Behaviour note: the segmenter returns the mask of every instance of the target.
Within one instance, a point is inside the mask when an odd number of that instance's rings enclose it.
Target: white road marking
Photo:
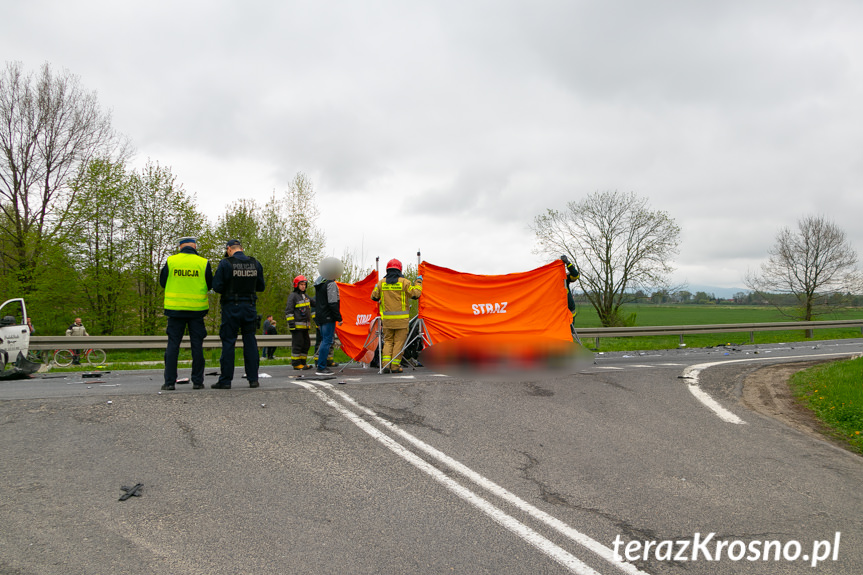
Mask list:
[[[647,575],[632,564],[614,559],[614,551],[556,518],[539,509],[454,459],[379,416],[376,412],[358,403],[346,393],[325,382],[320,382],[319,385],[342,398],[346,402],[371,418],[377,423],[398,435],[437,461],[534,518],[595,553],[622,571],[631,575]]]
[[[701,389],[698,384],[698,376],[704,370],[712,366],[734,363],[776,360],[776,356],[769,358],[754,358],[727,360],[691,365],[684,369],[681,377],[690,380],[688,384],[689,391],[700,401],[724,421],[735,424],[745,424],[746,422],[722,406],[708,394]],[[823,358],[853,356],[861,354],[843,353],[833,354],[815,354],[807,356],[796,356],[790,359],[796,361],[817,358]]]
[[[435,467],[410,451],[342,405],[338,403],[312,384],[298,381],[297,383],[305,388],[393,452],[431,477],[457,496],[485,513],[496,522],[577,575],[602,575],[579,559],[530,528],[496,507],[475,493],[464,487]]]

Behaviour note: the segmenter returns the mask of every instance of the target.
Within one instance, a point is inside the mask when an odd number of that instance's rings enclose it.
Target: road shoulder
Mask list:
[[[747,408],[772,418],[808,435],[831,443],[857,455],[859,454],[849,449],[846,444],[832,437],[830,429],[814,416],[811,410],[801,404],[793,395],[790,389],[789,380],[797,372],[825,362],[821,361],[810,361],[766,366],[758,369],[746,376],[743,385],[741,400]]]

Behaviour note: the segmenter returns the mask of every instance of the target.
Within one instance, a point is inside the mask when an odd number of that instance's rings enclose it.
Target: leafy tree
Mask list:
[[[43,65],[38,75],[25,74],[21,62],[10,62],[0,74],[0,210],[4,211],[0,223],[0,237],[4,244],[4,274],[13,273],[18,277],[22,295],[32,291],[36,271],[40,268],[46,243],[60,244],[73,221],[71,209],[77,191],[68,184],[80,167],[96,156],[123,158],[128,154],[127,143],[112,129],[110,114],[101,110],[95,94],[84,91],[79,84],[78,78],[66,71],[55,75],[48,64]]]
[[[264,315],[271,313],[277,317],[281,317],[287,297],[293,288],[293,277],[304,274],[312,285],[318,263],[322,258],[325,241],[323,233],[314,226],[318,215],[312,184],[304,174],[298,173],[289,185],[283,196],[279,197],[274,193],[264,205],[259,205],[252,200],[246,199],[239,200],[227,208],[226,213],[219,217],[213,231],[214,239],[222,252],[225,240],[232,238],[240,239],[247,254],[256,258],[263,265],[267,288],[259,296],[257,308]]]
[[[847,239],[845,232],[823,216],[807,216],[799,219],[796,231],[784,226],[777,235],[775,244],[768,250],[768,261],[762,264],[760,273],[748,273],[745,279],[747,286],[769,301],[787,315],[797,320],[810,321],[836,307],[836,303],[845,299],[832,297],[844,293],[861,293],[861,276],[856,267],[857,255]],[[795,305],[790,312],[779,304],[782,296],[791,296]],[[812,330],[807,330],[807,337],[812,337]]]
[[[712,293],[708,294],[707,292],[702,291],[698,291],[693,297],[694,303],[699,304],[715,303],[716,299],[715,295]]]
[[[292,272],[314,275],[317,265],[324,256],[324,249],[326,242],[324,233],[315,226],[319,213],[315,200],[315,194],[312,183],[304,173],[298,172],[290,183],[283,199],[283,212],[287,218],[286,240],[287,254],[287,263]]]
[[[621,306],[634,300],[637,288],[667,288],[667,277],[673,269],[670,262],[679,244],[680,229],[667,213],[648,209],[647,200],[632,193],[606,192],[593,193],[580,202],[569,202],[565,211],[550,210],[535,218],[531,228],[535,233],[539,245],[534,252],[554,258],[564,254],[577,263],[581,272],[579,283],[587,298],[596,310],[603,326],[623,325],[626,320],[621,314]]]
[[[340,281],[346,283],[354,283],[363,279],[369,275],[375,268],[371,266],[363,266],[360,262],[365,257],[357,255],[353,250],[345,248],[340,259],[343,262],[344,268]]]
[[[80,287],[92,319],[88,324],[88,329],[95,334],[114,335],[133,322],[135,286],[130,273],[132,258],[132,246],[127,234],[126,219],[132,205],[124,164],[104,158],[97,158],[82,166],[71,186],[76,192],[73,210],[78,224],[69,232],[69,253],[74,259],[78,274],[75,285]]]
[[[687,290],[681,290],[676,292],[676,295],[680,302],[685,304],[690,302],[692,298],[692,293]]]
[[[202,236],[207,230],[206,217],[197,210],[195,196],[187,194],[169,168],[149,161],[140,173],[134,171],[128,176],[127,185],[130,205],[124,220],[125,236],[130,243],[130,273],[134,285],[140,334],[154,335],[164,323],[163,314],[164,294],[158,283],[159,274],[168,256],[176,252],[178,238],[186,236]]]

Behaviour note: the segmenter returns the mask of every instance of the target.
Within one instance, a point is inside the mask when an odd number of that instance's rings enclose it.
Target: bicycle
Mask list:
[[[50,350],[34,350],[30,349],[32,350],[28,350],[27,358],[29,362],[35,363],[39,363],[44,364],[49,363],[53,356]]]
[[[91,348],[78,355],[79,359],[83,358],[83,362],[90,365],[98,365],[103,363],[106,358],[106,353],[104,350]],[[70,349],[63,349],[55,351],[53,360],[57,366],[64,367],[71,365],[75,358],[75,354]]]

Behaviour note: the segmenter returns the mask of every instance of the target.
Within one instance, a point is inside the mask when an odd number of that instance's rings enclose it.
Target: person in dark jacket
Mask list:
[[[571,284],[577,281],[581,275],[575,264],[571,262],[566,255],[561,255],[560,259],[565,264],[566,274],[565,284],[567,291],[567,305],[572,317],[571,329],[574,340],[577,336],[576,335],[574,324],[575,315],[577,314],[577,308],[574,296],[571,290]]]
[[[161,390],[175,390],[179,351],[182,338],[188,327],[192,359],[192,367],[191,378],[194,390],[203,388],[205,362],[203,350],[203,341],[207,335],[204,319],[210,309],[207,294],[213,284],[213,273],[208,260],[198,254],[196,237],[184,237],[178,241],[179,252],[169,257],[160,272],[159,283],[165,289],[164,302],[164,313],[167,318],[166,333],[168,337],[164,358],[164,381]]]
[[[308,282],[304,275],[297,275],[293,281],[294,289],[287,299],[285,311],[285,316],[292,338],[292,352],[291,363],[295,370],[311,369],[313,367],[307,364],[309,350],[311,346],[310,331],[312,319],[316,316],[312,310],[316,304],[315,299],[309,298],[306,293]]]
[[[214,275],[213,290],[221,294],[221,317],[220,336],[222,343],[219,380],[210,386],[215,389],[230,389],[234,373],[234,355],[238,331],[242,336],[245,369],[250,388],[259,388],[258,374],[259,362],[256,334],[258,319],[256,308],[257,292],[263,292],[265,288],[264,272],[260,262],[245,254],[238,238],[227,241],[225,258],[221,260]]]
[[[336,322],[342,322],[342,317],[340,311],[339,289],[336,281],[340,276],[343,270],[343,264],[339,259],[332,257],[327,257],[319,265],[320,276],[315,282],[315,320],[321,331],[321,342],[318,352],[316,375],[329,375],[333,373],[327,366],[327,359],[334,342]]]
[[[268,315],[264,320],[262,334],[265,335],[278,335],[277,324],[272,315]],[[261,359],[273,360],[276,347],[264,347],[262,350],[262,354]]]

